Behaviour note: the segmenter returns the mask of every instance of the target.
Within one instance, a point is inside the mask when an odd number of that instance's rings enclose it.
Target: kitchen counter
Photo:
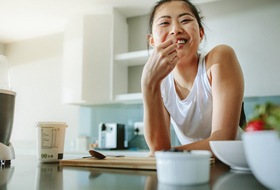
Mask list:
[[[38,161],[35,155],[16,155],[16,159],[11,161],[11,165],[0,169],[0,190],[32,189],[49,190],[82,190],[86,189],[103,190],[134,190],[175,189],[208,190],[213,189],[218,190],[237,189],[255,189],[267,189],[261,185],[251,173],[248,173],[232,171],[229,167],[219,162],[211,165],[210,183],[194,186],[169,186],[157,182],[157,175],[156,171],[142,170],[111,169],[99,168],[77,167],[60,166],[58,163],[45,164]],[[67,159],[73,158],[72,154],[63,156]]]

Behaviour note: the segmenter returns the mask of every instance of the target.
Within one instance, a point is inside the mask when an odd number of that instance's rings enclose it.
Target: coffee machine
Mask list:
[[[125,149],[125,126],[124,124],[112,123],[100,123],[98,128],[99,132],[99,136],[98,149],[119,150],[124,149]]]
[[[12,132],[14,115],[15,99],[16,94],[15,92],[11,90],[11,84],[10,79],[9,66],[7,60],[5,56],[0,55],[0,166],[6,165],[10,164],[12,159],[15,159],[15,154],[14,149],[10,141],[11,134]]]

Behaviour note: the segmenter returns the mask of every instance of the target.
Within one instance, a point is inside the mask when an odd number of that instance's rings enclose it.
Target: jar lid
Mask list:
[[[38,127],[55,127],[53,126],[60,127],[68,127],[67,123],[65,122],[39,122],[35,125]]]
[[[15,97],[16,93],[16,92],[9,90],[4,89],[0,89],[0,93],[5,94],[14,95]]]

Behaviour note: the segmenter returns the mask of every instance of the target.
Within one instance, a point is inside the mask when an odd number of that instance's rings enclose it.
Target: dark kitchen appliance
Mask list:
[[[9,66],[7,60],[4,56],[0,55],[0,166],[10,164],[10,161],[15,158],[14,148],[10,142],[11,133],[12,133],[14,114],[15,99],[16,93],[13,91],[11,91],[10,79],[9,70]]]
[[[124,124],[110,123],[100,123],[98,127],[99,135],[98,145],[98,149],[109,149],[114,150],[121,149],[125,149],[124,143],[125,141],[125,126]]]

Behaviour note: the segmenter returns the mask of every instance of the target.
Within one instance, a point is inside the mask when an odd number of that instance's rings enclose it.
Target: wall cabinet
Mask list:
[[[116,101],[127,102],[142,103],[141,84],[141,76],[143,67],[152,51],[147,49],[146,35],[147,31],[147,25],[148,15],[143,15],[141,16],[127,18],[128,30],[128,51],[119,54],[115,54],[114,59],[115,64],[120,65],[124,65],[127,69],[128,80],[127,89],[126,93],[116,95],[115,98]]]
[[[114,64],[118,65],[122,65],[126,67],[128,78],[128,82],[126,90],[126,91],[123,92],[125,93],[115,94],[115,101],[120,102],[132,102],[137,103],[142,102],[142,97],[140,83],[141,75],[142,71],[142,67],[147,60],[149,55],[149,53],[146,49],[141,51],[137,51],[119,54],[115,55],[114,60]]]
[[[129,41],[128,28],[127,19],[122,14],[115,10],[108,13],[95,15],[86,15],[77,17],[70,21],[65,31],[64,48],[63,73],[63,102],[68,104],[85,105],[111,104],[116,103],[140,103],[142,99],[140,86],[141,68],[148,58],[148,51],[144,50],[129,52],[128,47]]]
[[[86,15],[77,17],[70,21],[65,31],[63,69],[63,102],[69,104],[86,105],[90,105],[114,103],[114,94],[124,93],[126,91],[127,81],[127,67],[120,65],[115,65],[114,62],[113,55],[118,53],[127,51],[127,39],[122,37],[127,35],[127,29],[126,18],[113,9],[111,12],[103,14],[93,15]]]

